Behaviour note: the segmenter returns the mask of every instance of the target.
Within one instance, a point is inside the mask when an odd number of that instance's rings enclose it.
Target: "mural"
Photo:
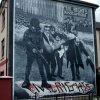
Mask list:
[[[95,55],[94,50],[94,38],[92,16],[92,9],[87,7],[77,5],[58,2],[47,0],[15,0],[15,4],[14,33],[14,68],[14,72],[15,92],[19,86],[20,90],[21,89],[26,91],[30,96],[34,96],[36,92],[40,97],[47,95],[65,94],[68,95],[68,94],[75,95],[84,95],[91,92],[95,94],[96,93],[95,76],[95,66],[94,59]],[[16,96],[16,91],[15,94]]]

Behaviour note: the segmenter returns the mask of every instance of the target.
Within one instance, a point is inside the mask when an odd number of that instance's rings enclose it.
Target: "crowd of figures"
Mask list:
[[[86,57],[86,61],[87,65],[89,64],[93,72],[94,72],[94,66],[90,58],[89,54],[85,48],[83,44],[83,41],[78,38],[78,33],[76,29],[76,26],[72,19],[68,18],[67,17],[67,21],[64,24],[64,31],[60,33],[61,32],[58,32],[54,25],[44,25],[43,29],[41,32],[40,24],[39,20],[37,18],[33,18],[30,20],[30,24],[29,29],[26,30],[24,34],[23,39],[24,46],[26,50],[27,58],[27,62],[25,74],[25,79],[22,85],[23,88],[25,88],[29,87],[30,83],[29,77],[33,61],[36,59],[38,66],[38,67],[42,82],[41,86],[46,88],[50,88],[52,86],[46,81],[56,81],[56,77],[58,77],[64,80],[64,77],[62,73],[63,61],[64,56],[68,64],[65,66],[69,67],[70,66],[72,74],[72,80],[75,81],[76,79],[79,80],[81,79],[80,74],[79,67],[83,68],[84,70],[84,65],[82,59],[82,54],[83,52]],[[58,69],[56,74],[56,69]]]

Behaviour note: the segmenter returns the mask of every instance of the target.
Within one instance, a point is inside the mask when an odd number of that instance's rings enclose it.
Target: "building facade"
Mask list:
[[[9,65],[10,65],[9,63],[9,57],[10,59],[12,59],[11,55],[10,58],[9,55],[9,53],[13,53],[10,51],[11,49],[11,45],[9,48],[9,37],[12,35],[8,33],[10,32],[9,29],[9,18],[10,20],[11,22],[11,17],[10,19],[9,17],[11,13],[9,15],[9,1],[11,0],[3,0],[0,5],[0,76],[8,76],[9,74],[9,68],[10,70]],[[56,21],[63,22],[63,18],[64,16],[59,12],[63,12],[58,10],[63,10],[62,6],[57,3],[57,5],[53,4],[52,5],[52,1],[48,6],[48,3],[46,4],[45,0],[41,1],[43,0],[17,0],[16,7],[17,9],[20,8],[25,12],[28,12],[34,15],[42,16],[48,19],[50,19]],[[97,47],[98,63],[99,68],[100,66],[100,54],[99,56],[100,52],[100,27],[97,27],[96,26],[97,31],[96,32],[97,43]],[[80,100],[84,98],[79,97],[77,98],[73,98],[77,100],[78,99]],[[49,7],[49,9],[44,9],[47,7]],[[33,2],[34,5],[33,6],[31,2]],[[87,99],[89,98],[87,97],[86,97]],[[12,87],[11,84],[10,86]],[[11,99],[6,99],[9,100]],[[100,26],[100,24],[98,25]],[[11,61],[10,63],[12,63]],[[2,100],[4,100],[3,98]],[[10,50],[9,49],[10,47]]]
[[[29,1],[23,0],[15,0],[16,7],[15,8],[15,19],[14,26],[17,26],[13,28],[15,30],[13,35],[15,35],[14,44],[16,48],[12,48],[14,49],[15,56],[14,57],[14,64],[13,66],[15,70],[14,71],[14,81],[16,84],[19,80],[21,83],[23,79],[24,78],[19,76],[24,76],[23,70],[25,65],[23,65],[27,62],[25,59],[25,52],[21,52],[23,51],[22,46],[23,33],[24,33],[27,27],[26,25],[27,19],[31,19],[30,16],[31,15],[32,17],[36,17],[40,20],[40,24],[44,24],[47,25],[52,23],[52,25],[56,27],[57,31],[58,29],[60,34],[62,29],[63,32],[63,27],[61,27],[64,21],[62,21],[68,19],[68,15],[70,17],[69,19],[76,22],[78,26],[76,27],[79,27],[74,30],[78,30],[79,36],[80,34],[80,39],[82,39],[85,43],[88,48],[87,49],[88,52],[92,54],[90,54],[91,56],[89,57],[93,58],[92,60],[94,61],[94,57],[93,40],[94,40],[92,32],[93,33],[95,34],[95,32],[93,32],[92,26],[94,22],[93,23],[94,15],[92,18],[92,11],[91,6],[87,5],[87,8],[85,5],[84,7],[80,5],[70,4],[71,3],[70,1],[64,5],[64,3],[56,2],[56,6],[54,1],[52,2],[49,1],[51,0],[38,0],[34,1],[30,0]],[[92,71],[93,66],[88,69],[89,75],[83,74],[84,79],[88,79],[86,80],[83,80],[87,82],[89,80],[91,83],[95,83],[93,77],[95,77],[95,75]],[[34,73],[38,71],[35,71],[37,67],[34,67],[32,77],[30,80],[40,82],[41,80],[38,74],[40,73]],[[71,79],[69,75],[71,72],[66,73],[65,66],[66,61],[65,60],[63,66],[64,72],[62,73],[66,75],[65,77],[67,80]],[[43,95],[39,94],[42,96],[45,94],[46,95],[51,95],[44,91],[42,92],[44,93]],[[85,69],[84,72],[87,72],[88,65],[85,64],[86,71]],[[13,87],[15,88],[15,92],[17,90],[16,88],[20,85],[20,83],[16,85],[18,86]],[[33,98],[35,92],[33,88],[33,90]],[[15,93],[15,97],[17,97],[19,98],[17,94]],[[56,81],[52,83],[53,84],[57,83],[56,82]],[[89,28],[92,31],[88,31]],[[52,21],[52,16],[54,16]],[[87,78],[87,76],[90,76],[89,78]],[[39,83],[40,87],[42,86]],[[70,54],[73,52],[69,52]],[[86,60],[83,58],[85,62]],[[93,80],[90,80],[90,78],[91,76],[91,79]],[[62,93],[63,95],[63,92],[59,92]],[[56,19],[56,20],[53,19],[57,18]],[[36,64],[33,65],[36,66]],[[54,91],[57,92],[57,90]],[[39,93],[41,93],[40,90]],[[71,31],[70,28],[69,30]],[[59,80],[58,83],[60,80],[59,78]],[[19,95],[20,97],[20,92]],[[52,10],[53,8],[53,12]],[[24,61],[23,59],[24,57]],[[34,79],[33,77],[34,75]],[[35,77],[36,75],[36,79]],[[64,81],[66,81],[65,79]],[[36,84],[38,84],[37,82]],[[68,32],[68,29],[67,30]],[[24,29],[24,32],[23,31]],[[69,79],[68,78],[69,76]],[[73,90],[74,92],[74,89]],[[86,75],[86,77],[85,76]]]
[[[97,63],[98,62],[97,66],[100,67],[100,22],[97,22],[96,25],[96,33],[97,45],[97,61],[98,59]]]
[[[12,77],[9,77],[9,71],[10,73],[9,68],[9,59],[8,61],[9,57],[9,17],[10,13],[9,15],[10,11],[9,13],[10,9],[9,11],[10,7],[9,9],[10,5],[9,7],[10,3],[10,0],[2,0],[0,6],[0,99],[3,100],[12,100]],[[6,95],[5,93],[6,90]]]
[[[97,48],[97,79],[96,77],[97,81],[97,95],[100,96],[100,22],[96,22],[96,34]]]
[[[8,0],[2,0],[1,4],[0,5],[0,76],[7,76],[8,74],[8,49],[6,48],[10,48],[8,46],[8,37],[9,39],[8,34],[8,28],[9,24],[8,26],[9,20],[8,21],[9,17],[8,13],[9,7],[9,5]]]

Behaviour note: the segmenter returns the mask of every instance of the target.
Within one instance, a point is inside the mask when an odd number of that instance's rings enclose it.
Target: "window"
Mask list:
[[[2,31],[4,29],[5,25],[5,9],[2,14]]]
[[[4,76],[4,71],[2,71],[1,73],[0,71],[0,76]]]
[[[1,56],[4,57],[4,53],[5,47],[5,40],[4,38],[1,42]]]

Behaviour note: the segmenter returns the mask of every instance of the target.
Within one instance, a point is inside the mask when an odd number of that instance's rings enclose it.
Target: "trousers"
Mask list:
[[[45,61],[44,63],[44,59],[43,61],[42,59],[38,54],[32,53],[34,54],[27,54],[27,62],[25,74],[25,81],[29,82],[29,77],[32,65],[34,60],[36,59],[38,65],[39,71],[42,81],[46,82],[47,80],[47,77],[51,77],[50,76],[50,70],[48,65]],[[46,78],[46,76],[44,70],[45,69],[47,76]],[[35,66],[34,65],[34,67],[35,67]]]

